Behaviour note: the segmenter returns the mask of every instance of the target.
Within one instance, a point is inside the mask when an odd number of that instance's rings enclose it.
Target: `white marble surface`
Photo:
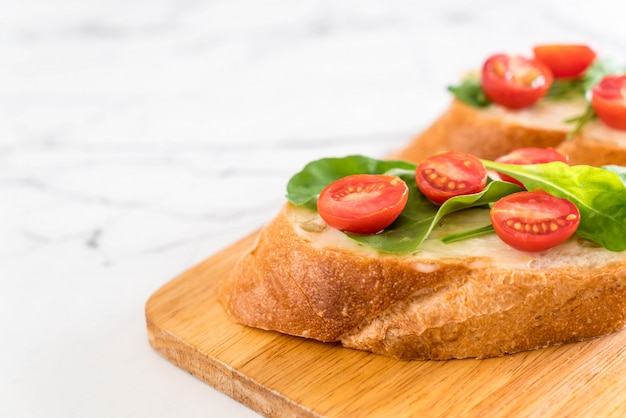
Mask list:
[[[0,417],[189,417],[256,416],[255,413],[167,362],[153,351],[147,341],[143,309],[149,296],[172,278],[264,224],[282,204],[286,180],[306,162],[317,157],[358,153],[381,157],[400,146],[444,109],[450,99],[444,87],[495,51],[527,52],[535,42],[588,42],[607,55],[626,52],[625,11],[619,1],[448,1],[212,0],[89,0],[0,0],[0,337]]]

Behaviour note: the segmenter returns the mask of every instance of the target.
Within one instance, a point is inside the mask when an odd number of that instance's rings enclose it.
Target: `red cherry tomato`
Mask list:
[[[496,159],[495,161],[500,163],[524,165],[525,164],[538,164],[559,161],[568,164],[568,157],[551,148],[520,148]],[[498,173],[501,179],[501,180],[510,182],[519,185],[520,187],[524,187],[521,182],[503,173]]]
[[[539,61],[516,55],[496,54],[486,60],[482,68],[481,83],[485,95],[493,102],[508,108],[519,109],[531,106],[543,97],[548,91],[554,79],[549,68]]]
[[[370,234],[379,232],[391,224],[400,214],[406,205],[409,193],[407,184],[397,176],[366,174],[358,174],[344,177],[328,185],[321,193],[317,202],[317,208],[320,215],[330,226],[346,232],[358,234]]]
[[[568,200],[555,197],[543,191],[525,191],[509,195],[501,199],[494,204],[490,212],[490,217],[495,231],[500,238],[510,246],[519,250],[532,252],[541,251],[551,248],[565,241],[575,233],[580,221],[580,214],[578,208]]]
[[[549,44],[536,46],[534,49],[535,58],[546,65],[552,71],[554,78],[573,78],[581,76],[596,58],[596,53],[586,45],[570,44]]]
[[[595,112],[600,120],[610,127],[620,130],[626,130],[626,75],[613,75],[605,77],[597,84],[592,88],[592,105]]]
[[[429,157],[417,166],[416,173],[416,180],[418,188],[431,201],[440,205],[450,198],[456,196],[477,193],[484,189],[487,179],[487,172],[485,167],[479,159],[472,155],[455,151],[449,151]]]

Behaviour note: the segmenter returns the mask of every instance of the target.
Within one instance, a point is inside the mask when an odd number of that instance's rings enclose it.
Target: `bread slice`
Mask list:
[[[495,159],[517,148],[532,147],[545,148],[552,147],[569,156],[571,164],[584,164],[598,166],[613,164],[626,165],[626,131],[620,131],[607,127],[597,120],[591,122],[574,139],[567,138],[574,128],[573,123],[566,123],[567,119],[583,114],[587,105],[583,98],[564,101],[542,100],[529,108],[518,110],[510,110],[494,104],[484,108],[473,107],[454,99],[447,110],[422,132],[410,140],[406,146],[391,155],[391,159],[401,159],[419,163],[423,159],[441,151],[455,150],[470,153],[482,158]]]
[[[607,126],[598,120],[593,120],[585,125],[580,133],[569,139],[564,140],[556,149],[565,155],[568,155],[570,164],[574,165],[581,164],[600,166],[612,164],[626,166],[626,131],[618,131]]]
[[[564,244],[540,253],[519,252],[503,244],[497,236],[492,235],[452,244],[443,244],[439,238],[463,227],[484,224],[489,217],[486,209],[472,209],[449,215],[444,223],[433,231],[417,252],[409,255],[384,254],[358,245],[344,234],[326,225],[316,212],[287,203],[276,217],[262,229],[255,244],[220,284],[219,297],[229,316],[241,324],[327,342],[339,341],[346,347],[369,351],[404,360],[423,359],[484,358],[597,337],[624,328],[626,321],[626,252],[611,252],[580,238],[572,238]]]

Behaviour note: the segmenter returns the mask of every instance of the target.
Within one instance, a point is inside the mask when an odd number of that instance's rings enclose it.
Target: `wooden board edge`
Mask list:
[[[156,352],[176,366],[186,371],[223,393],[264,416],[271,418],[278,417],[322,418],[322,416],[294,402],[279,392],[267,388],[227,364],[209,356],[203,354],[171,333],[161,328],[152,321],[148,320],[147,325],[149,343]]]
[[[232,360],[226,361],[213,351],[199,348],[187,342],[175,333],[178,329],[170,325],[170,319],[182,312],[179,296],[176,289],[191,277],[207,274],[215,269],[222,271],[231,269],[237,253],[248,247],[258,233],[253,233],[185,272],[164,285],[153,294],[146,304],[146,318],[149,342],[156,352],[175,365],[223,393],[255,411],[267,417],[317,417],[324,416],[312,409],[320,406],[318,402],[304,406],[291,399],[267,385],[263,385],[248,374],[244,374],[239,369],[250,370],[248,362],[255,361],[257,371],[265,365],[262,354],[252,353],[247,360],[233,355],[227,356]],[[574,402],[577,406],[569,405],[564,409],[562,402],[544,403],[545,396],[533,396],[531,408],[539,408],[538,410],[524,409],[524,413],[535,413],[539,412],[559,415],[573,411],[593,412],[594,408],[612,414],[615,410],[606,409],[609,405],[600,405],[583,400]],[[595,365],[590,377],[586,374],[568,374],[568,380],[558,384],[556,388],[562,397],[576,397],[576,393],[570,393],[575,387],[587,387],[587,381],[595,378],[604,362]],[[496,410],[491,409],[493,416],[505,416],[504,412],[510,412],[519,407],[520,403],[509,397],[510,405],[502,405]],[[491,401],[464,410],[464,415],[473,416],[481,416]],[[530,386],[526,383],[519,387],[524,390],[531,388],[536,389],[542,382],[542,375],[530,379]],[[172,307],[162,308],[169,301],[179,301]],[[597,389],[602,386],[601,382],[597,382],[591,386]],[[524,370],[516,379],[517,383],[523,378]],[[565,352],[567,356],[563,363],[568,363],[571,355]],[[330,415],[331,411],[324,411]]]
[[[160,296],[183,281],[195,270],[202,270],[229,251],[241,252],[253,242],[259,234],[258,230],[232,244],[171,280],[152,293],[146,302],[144,310],[149,344],[155,351],[169,362],[230,397],[262,415],[270,418],[283,417],[323,418],[323,416],[295,402],[279,392],[266,387],[253,379],[237,370],[232,366],[214,357],[200,351],[180,338],[154,319],[158,316],[152,314],[160,303]]]

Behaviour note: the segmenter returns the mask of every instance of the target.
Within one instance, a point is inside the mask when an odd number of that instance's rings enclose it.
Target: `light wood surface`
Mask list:
[[[327,344],[250,328],[233,323],[227,318],[217,299],[217,283],[255,239],[252,235],[217,254],[173,280],[154,293],[145,306],[149,341],[153,348],[174,364],[260,413],[270,417],[329,417],[502,416],[564,416],[626,416],[626,331],[590,341],[487,360],[459,360],[440,362],[403,362],[368,353],[343,348],[336,344]]]

